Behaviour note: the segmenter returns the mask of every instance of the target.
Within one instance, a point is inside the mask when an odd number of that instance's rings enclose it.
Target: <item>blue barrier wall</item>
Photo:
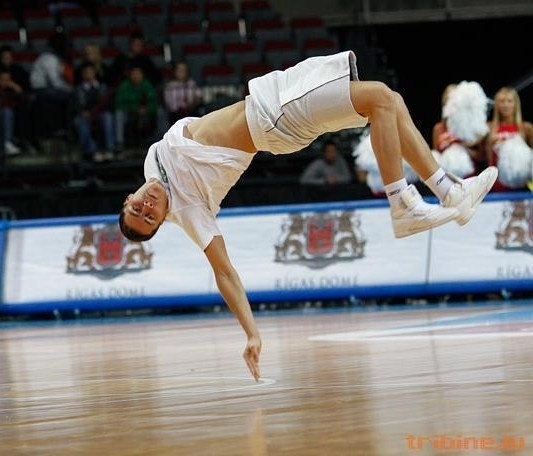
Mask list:
[[[533,274],[532,254],[533,250],[532,199],[529,193],[489,194],[469,224],[461,228],[452,222],[437,229],[399,240],[393,237],[387,203],[383,200],[227,209],[221,211],[218,221],[232,259],[239,272],[252,302],[410,296],[531,289]],[[29,313],[59,310],[90,310],[217,305],[222,303],[211,271],[203,253],[174,225],[166,223],[152,240],[145,244],[130,243],[119,234],[116,216],[108,216],[10,221],[0,224],[1,286],[0,313]]]

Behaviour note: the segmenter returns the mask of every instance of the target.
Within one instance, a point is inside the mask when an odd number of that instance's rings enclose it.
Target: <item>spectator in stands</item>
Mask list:
[[[17,100],[14,106],[14,127],[15,125],[14,135],[23,147],[30,145],[35,146],[35,130],[31,120],[31,104],[33,95],[31,89],[28,71],[21,65],[16,62],[14,56],[11,46],[5,45],[0,48],[0,71],[7,71],[10,75],[11,81],[22,89],[22,92],[17,95]]]
[[[197,83],[190,75],[187,63],[183,61],[178,61],[172,65],[172,77],[164,84],[163,93],[163,99],[169,125],[171,125],[181,118],[199,115],[199,107],[203,101],[201,89]]]
[[[17,104],[21,98],[23,93],[22,87],[12,80],[10,72],[3,68],[0,72],[0,111],[3,130],[4,148],[5,153],[7,156],[18,155],[21,151],[14,143],[15,109]]]
[[[34,118],[39,138],[51,135],[62,129],[66,129],[68,125],[69,103],[71,98],[73,78],[69,61],[69,51],[67,37],[62,33],[56,32],[49,37],[48,44],[48,49],[42,52],[33,63],[30,74],[30,83],[35,95]]]
[[[477,174],[487,167],[485,147],[485,141],[488,130],[486,126],[488,99],[478,83],[463,81],[458,84],[450,84],[445,87],[441,100],[441,120],[434,125],[432,131],[432,149],[436,159],[442,166],[459,177],[464,178]]]
[[[100,83],[108,84],[108,78],[109,66],[104,61],[102,57],[100,47],[96,44],[86,44],[84,48],[81,62],[76,67],[74,73],[74,80],[76,85],[79,85],[82,81],[82,71],[88,63],[92,65],[94,69],[96,78]]]
[[[533,139],[533,123],[523,120],[522,115],[521,102],[518,92],[513,87],[502,87],[495,93],[492,119],[488,122],[489,132],[487,144],[487,149],[489,164],[498,167],[499,175],[492,191],[501,191],[526,190],[528,181],[532,178],[531,171]]]
[[[135,67],[141,68],[145,78],[149,80],[155,88],[159,87],[162,81],[162,73],[149,55],[145,53],[145,43],[143,35],[139,32],[135,32],[130,36],[128,52],[117,55],[110,66],[108,84],[113,87],[117,87],[127,76],[130,68]]]
[[[300,183],[308,185],[320,185],[329,186],[350,183],[352,180],[352,175],[346,160],[339,151],[336,143],[332,140],[326,140],[322,147],[322,156],[312,161],[304,170],[300,177]]]
[[[142,139],[149,139],[154,131],[156,119],[157,103],[157,97],[155,88],[149,80],[145,78],[142,68],[134,65],[129,72],[129,76],[119,86],[115,96],[115,111],[116,141],[117,149],[122,150],[125,144],[125,138],[127,133],[128,140],[134,145],[138,145]]]
[[[9,71],[12,80],[22,88],[23,92],[28,93],[31,88],[29,79],[29,75],[25,68],[21,65],[15,62],[12,47],[8,45],[3,45],[5,46],[0,47],[0,70],[5,70]]]
[[[113,116],[109,108],[109,93],[105,84],[99,81],[96,76],[96,71],[94,67],[91,63],[86,63],[81,71],[82,77],[82,82],[75,87],[74,96],[74,105],[75,117],[74,121],[84,158],[97,162],[112,159],[115,146],[114,137],[115,134],[113,122]],[[104,146],[104,152],[99,152],[98,141],[98,136],[102,137]]]

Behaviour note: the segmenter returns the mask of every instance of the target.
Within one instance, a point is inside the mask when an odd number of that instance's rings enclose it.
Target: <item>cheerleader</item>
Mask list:
[[[497,167],[499,171],[499,176],[492,190],[501,192],[527,190],[528,182],[532,179],[533,153],[533,124],[522,119],[521,103],[517,91],[511,87],[502,87],[496,94],[494,100],[494,106],[492,118],[488,123],[489,130],[488,145],[489,164]]]
[[[471,176],[486,168],[487,164],[485,149],[485,139],[488,132],[487,121],[487,110],[489,100],[480,85],[476,82],[463,81],[458,84],[450,84],[445,88],[442,98],[442,119],[434,125],[432,132],[432,151],[438,163],[451,173],[459,177],[464,178]]]

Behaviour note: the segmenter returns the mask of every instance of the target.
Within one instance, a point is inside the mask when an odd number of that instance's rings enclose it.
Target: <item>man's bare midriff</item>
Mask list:
[[[215,146],[225,147],[242,150],[249,153],[253,153],[257,152],[251,137],[246,119],[245,110],[245,101],[240,101],[236,103],[205,115],[201,118],[193,121],[184,128],[184,135],[201,144]]]

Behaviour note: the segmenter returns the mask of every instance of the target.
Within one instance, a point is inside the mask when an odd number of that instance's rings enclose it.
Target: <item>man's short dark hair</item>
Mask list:
[[[140,40],[144,41],[145,38],[143,32],[139,30],[135,30],[130,34],[129,39],[130,43],[135,40]]]
[[[326,139],[328,140],[325,140],[322,146],[322,150],[326,150],[328,146],[333,146],[337,148],[337,143],[335,140],[331,139]]]
[[[158,230],[159,227],[156,227],[152,232],[147,234],[143,234],[131,228],[125,223],[124,216],[125,214],[124,209],[122,209],[119,216],[119,226],[122,233],[126,238],[133,242],[143,242],[148,240],[152,238]]]
[[[86,69],[88,68],[92,68],[93,70],[97,70],[96,69],[95,65],[91,62],[85,62],[81,64],[80,69],[82,72]]]

